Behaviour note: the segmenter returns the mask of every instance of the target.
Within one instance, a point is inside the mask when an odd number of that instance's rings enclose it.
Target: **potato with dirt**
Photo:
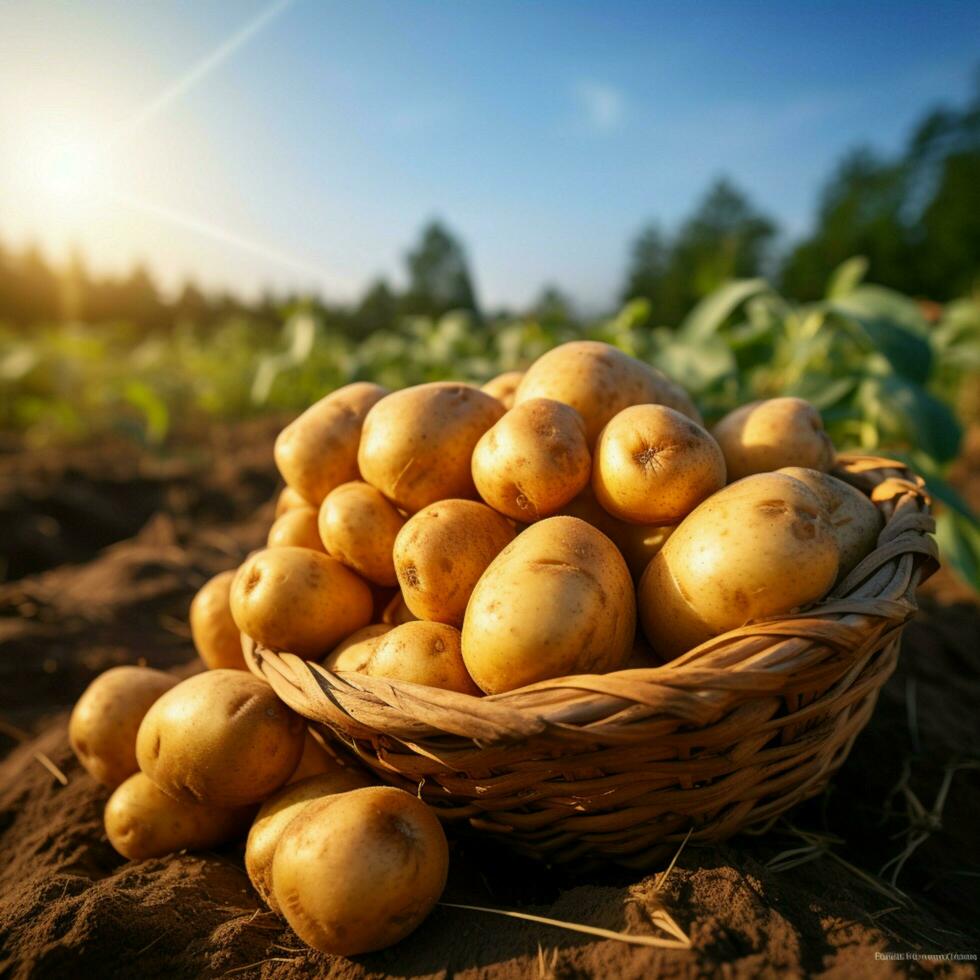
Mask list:
[[[71,746],[80,763],[96,781],[112,790],[138,770],[136,751],[137,733],[146,713],[159,698],[178,683],[178,679],[162,671],[147,667],[125,665],[108,669],[93,680],[75,704],[69,720],[68,733]]]
[[[473,452],[472,473],[477,490],[484,501],[496,510],[517,521],[528,524],[555,513],[578,494],[589,481],[592,463],[586,439],[585,424],[578,412],[569,406],[549,399],[529,399],[508,412],[481,437]]]
[[[501,552],[479,580],[467,606],[462,633],[462,655],[469,674],[483,691],[492,695],[546,679],[580,673],[603,673],[621,668],[629,658],[635,632],[636,614],[635,596],[630,573],[619,551],[606,536],[579,518],[557,516],[533,524]]]
[[[261,802],[288,781],[300,762],[307,730],[305,720],[280,701],[268,684],[249,673],[219,669],[192,676],[172,688],[152,705],[141,723],[137,737],[136,754],[140,769],[163,791],[178,800],[221,807],[237,807]]]
[[[275,520],[267,536],[267,547],[300,547],[322,552],[324,548],[318,529],[317,509],[307,506],[292,508]]]
[[[433,810],[415,796],[394,787],[368,787],[311,801],[286,827],[274,852],[272,881],[275,897],[287,921],[302,940],[322,952],[350,956],[382,949],[400,941],[421,924],[441,896],[448,873],[448,847],[445,834]]]
[[[376,623],[362,628],[340,643],[321,662],[323,667],[331,671],[354,672],[363,672],[380,638],[395,628],[396,624]]]
[[[462,658],[460,632],[455,627],[436,622],[415,621],[403,624],[378,637],[360,671],[369,676],[424,685],[450,691],[478,696],[482,694],[468,673]]]
[[[388,394],[387,389],[373,383],[357,382],[343,387],[320,399],[281,431],[275,442],[274,455],[276,464],[287,485],[309,505],[318,508],[327,494],[342,483],[358,479],[357,455],[364,421],[370,408]]]
[[[523,378],[524,372],[520,371],[508,371],[500,374],[491,379],[482,386],[481,390],[495,398],[509,411],[513,406],[516,390]]]
[[[189,618],[193,642],[202,661],[209,669],[220,668],[247,669],[243,656],[240,631],[232,615],[230,602],[232,585],[237,573],[237,568],[222,572],[208,580],[196,594],[191,604]]]
[[[371,622],[374,602],[371,590],[362,579],[336,559],[309,549],[294,547],[265,549],[252,555],[241,567],[234,580],[231,596],[231,612],[240,631],[258,643],[275,651],[287,651],[308,659],[320,658],[343,638]]]
[[[479,439],[504,413],[504,407],[497,399],[472,386],[458,383],[435,382],[402,389],[387,396],[371,409],[365,420],[358,455],[358,463],[363,479],[379,490],[401,511],[412,514],[437,501],[453,498],[476,498],[476,492],[471,473],[472,452]]]
[[[506,518],[483,503],[467,500],[447,499],[421,510],[409,519],[396,538],[393,555],[395,567],[405,604],[416,618],[461,626],[470,595],[479,578],[504,547],[514,540],[515,530]]]

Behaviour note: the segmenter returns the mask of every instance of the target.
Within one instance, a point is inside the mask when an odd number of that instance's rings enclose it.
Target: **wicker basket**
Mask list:
[[[661,860],[667,847],[693,829],[694,840],[720,840],[746,829],[763,830],[791,806],[819,792],[843,761],[871,714],[880,689],[895,667],[903,624],[916,612],[916,585],[936,568],[933,526],[922,481],[897,461],[863,456],[842,456],[835,473],[871,496],[886,520],[876,549],[820,604],[791,616],[761,620],[715,638],[662,667],[552,679],[503,694],[481,698],[353,674],[336,675],[286,652],[277,654],[245,642],[248,665],[298,712],[322,726],[386,781],[421,795],[447,821],[463,821],[479,832],[499,836],[521,852],[544,860],[586,866],[602,860],[643,868]]]

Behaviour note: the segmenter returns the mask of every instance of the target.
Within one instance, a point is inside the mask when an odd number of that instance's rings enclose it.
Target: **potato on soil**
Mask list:
[[[509,371],[496,376],[482,386],[481,390],[495,398],[503,404],[505,408],[509,410],[513,407],[515,392],[523,377],[524,371]]]
[[[526,372],[515,394],[514,407],[533,398],[548,398],[568,404],[579,412],[585,421],[588,446],[593,446],[601,430],[612,417],[627,407],[636,404],[656,403],[667,405],[700,422],[700,416],[692,401],[683,389],[660,372],[608,344],[595,341],[573,341],[554,348],[538,358]]]
[[[267,538],[267,547],[300,547],[323,552],[324,547],[319,534],[316,509],[309,506],[292,508],[274,521]]]
[[[379,623],[369,625],[357,631],[343,641],[322,661],[322,665],[330,671],[363,672],[380,638],[395,628],[394,624]]]
[[[452,498],[474,498],[476,493],[471,474],[471,456],[477,441],[505,412],[498,400],[474,387],[456,383],[435,382],[407,388],[387,396],[371,409],[365,420],[358,456],[358,462],[363,479],[377,488],[399,509],[410,514],[440,500]]]
[[[459,630],[443,623],[416,621],[400,625],[378,638],[360,672],[371,676],[419,684],[478,696],[482,693],[467,672],[461,653],[461,636]]]
[[[276,520],[289,510],[299,507],[307,507],[311,505],[291,487],[285,486],[280,492],[276,499],[274,516]]]
[[[421,510],[409,519],[396,538],[393,555],[396,570],[404,601],[417,618],[458,626],[462,624],[467,602],[477,581],[500,551],[515,538],[515,530],[507,519],[483,503],[467,500],[447,499]]]
[[[581,673],[601,673],[621,668],[628,660],[635,633],[636,608],[634,591],[628,568],[616,546],[594,527],[577,518],[558,516],[533,524],[499,554],[478,582],[467,607],[462,634],[462,648],[465,665],[478,686],[487,693],[507,691],[545,679]]]
[[[178,800],[215,806],[232,807],[258,803],[285,784],[297,767],[303,751],[306,728],[305,720],[282,703],[267,684],[247,672],[217,669],[187,678],[165,694],[149,709],[138,731],[136,752],[140,768],[158,788]]]
[[[311,506],[318,507],[326,495],[338,485],[358,478],[357,455],[364,419],[370,408],[387,394],[387,389],[372,383],[358,382],[341,388],[319,400],[283,429],[276,440],[274,452],[276,464],[286,483]]]
[[[370,786],[371,782],[366,773],[334,763],[333,769],[290,784],[265,801],[256,816],[248,835],[245,853],[245,867],[252,885],[269,908],[276,913],[281,913],[275,898],[272,878],[274,853],[284,830],[312,801],[328,796]]]
[[[237,569],[233,569],[218,574],[205,583],[192,600],[189,619],[193,641],[198,654],[208,668],[222,668],[247,669],[242,652],[240,632],[231,614],[230,596]]]
[[[365,482],[357,481],[343,484],[335,489],[325,498],[319,513],[319,536],[328,554],[373,583],[384,586],[395,586],[397,582],[392,555],[395,538],[405,523],[405,519],[379,490]]]
[[[110,788],[115,788],[138,770],[136,751],[137,733],[145,715],[156,700],[178,683],[177,679],[164,672],[141,666],[119,666],[107,670],[95,678],[78,700],[71,714],[68,733],[71,746],[82,765],[96,781]]]
[[[725,485],[726,473],[724,457],[715,439],[698,424],[676,410],[660,405],[632,405],[614,416],[601,432],[596,444],[592,472],[592,487],[599,504],[614,516],[624,521],[647,525],[672,525],[678,523],[703,500]]]
[[[393,787],[369,787],[313,801],[284,829],[273,858],[273,888],[283,915],[301,939],[323,952],[349,956],[389,947],[411,933],[427,917],[443,891],[448,871],[448,845],[439,820],[428,806],[415,796]]]
[[[832,443],[824,428],[820,413],[805,400],[794,397],[780,397],[748,404],[734,410],[720,420],[712,431],[724,454],[729,481],[733,482],[751,474],[773,471],[786,467],[795,466],[825,471],[833,465],[836,454]]]
[[[240,631],[271,650],[287,651],[308,659],[320,658],[342,639],[372,621],[373,595],[363,580],[334,558],[305,548],[284,547],[266,549],[251,556],[242,566],[234,581],[231,596],[232,615]]]
[[[576,410],[560,402],[539,398],[526,401],[507,413],[481,437],[474,450],[472,460],[473,479],[480,496],[494,509],[522,523],[530,523],[553,514],[578,494],[589,481],[591,460],[586,438],[584,421]]]
[[[128,859],[139,861],[162,856],[184,850],[206,850],[235,839],[244,834],[254,813],[254,806],[228,807],[201,804],[176,799],[160,790],[144,773],[138,772],[124,781],[111,795],[106,805],[104,816],[105,830],[110,843],[116,851]]]
[[[821,599],[837,577],[839,551],[828,516],[816,495],[798,480],[782,474],[769,473],[750,476],[726,487],[700,505],[681,523],[658,554],[651,561],[636,590],[643,628],[651,647],[667,661],[717,635],[763,617],[786,614]]]

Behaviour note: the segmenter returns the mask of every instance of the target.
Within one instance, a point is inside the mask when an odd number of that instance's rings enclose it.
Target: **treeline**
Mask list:
[[[729,278],[766,274],[789,295],[804,300],[821,296],[830,272],[853,254],[868,258],[870,280],[940,303],[980,287],[980,75],[974,95],[963,107],[940,107],[923,117],[900,154],[887,158],[867,148],[856,149],[841,161],[820,194],[813,234],[787,249],[779,249],[779,226],[728,179],[717,180],[679,227],[669,231],[654,221],[641,229],[632,243],[619,299],[648,298],[658,323],[675,324],[701,298]],[[552,320],[575,319],[571,302],[557,287],[546,287],[530,311],[486,311],[481,308],[462,244],[444,224],[432,222],[405,256],[405,287],[400,289],[384,279],[374,282],[356,304],[339,305],[317,297],[270,294],[250,303],[229,294],[208,294],[189,282],[174,299],[161,295],[148,271],[139,265],[122,278],[91,275],[77,254],[62,268],[50,264],[36,248],[15,254],[0,247],[0,320],[23,325],[62,319],[87,321],[126,320],[149,330],[163,330],[183,320],[205,325],[237,315],[274,323],[299,303],[312,308],[327,324],[356,338],[393,325],[407,315],[439,316],[451,309],[470,310],[478,319],[517,312]]]

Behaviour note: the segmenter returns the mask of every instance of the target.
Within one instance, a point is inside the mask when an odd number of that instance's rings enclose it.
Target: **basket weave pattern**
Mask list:
[[[354,674],[334,674],[288,653],[274,653],[246,641],[246,661],[292,708],[319,725],[388,782],[419,794],[446,820],[465,821],[477,831],[498,835],[519,851],[547,861],[585,865],[602,860],[643,867],[660,860],[666,848],[692,830],[694,840],[721,840],[743,830],[763,830],[790,807],[822,790],[869,719],[879,691],[895,667],[902,628],[916,610],[916,587],[937,566],[929,504],[922,481],[898,462],[873,456],[841,456],[835,474],[867,493],[885,517],[877,548],[820,604],[792,615],[758,621],[714,638],[664,666],[548,680],[512,692],[481,698]]]

